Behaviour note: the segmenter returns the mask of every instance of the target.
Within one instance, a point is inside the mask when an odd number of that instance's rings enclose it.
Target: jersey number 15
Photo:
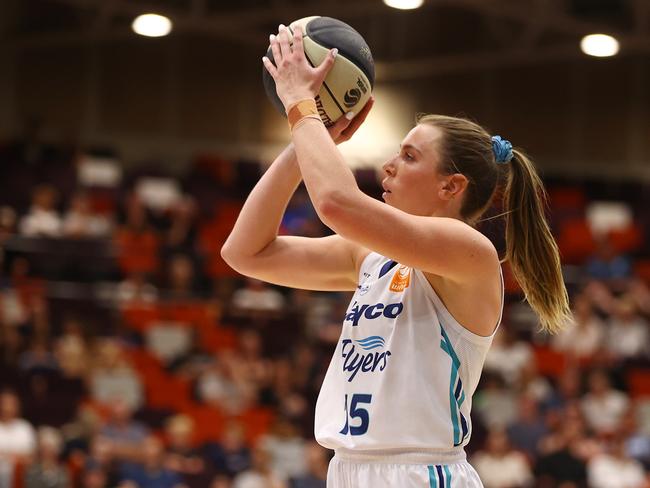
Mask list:
[[[351,400],[350,405],[348,410],[348,396],[346,393],[345,398],[345,409],[346,419],[344,427],[339,433],[346,435],[349,433],[354,436],[357,435],[362,435],[367,432],[369,425],[369,411],[358,406],[360,404],[371,404],[372,395],[368,394],[353,394]],[[356,419],[360,419],[360,424],[356,426],[350,425],[350,419]]]

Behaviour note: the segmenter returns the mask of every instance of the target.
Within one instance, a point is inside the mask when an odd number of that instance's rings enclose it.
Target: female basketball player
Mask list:
[[[336,55],[333,50],[321,65],[313,69],[304,58],[301,29],[295,29],[292,48],[287,29],[281,26],[278,36],[270,36],[275,65],[264,57],[264,65],[276,82],[277,92],[288,112],[293,142],[268,169],[248,198],[221,255],[239,272],[280,285],[316,290],[356,290],[344,319],[341,336],[321,389],[316,409],[315,435],[319,443],[336,451],[328,472],[328,488],[482,487],[474,468],[467,463],[463,448],[471,436],[470,407],[485,357],[501,317],[503,292],[499,258],[493,244],[472,226],[490,203],[501,171],[507,172],[507,258],[544,328],[554,332],[570,315],[556,246],[544,219],[541,182],[526,156],[470,121],[437,115],[423,116],[406,136],[398,152],[383,165],[383,204],[361,192],[335,144],[353,134],[368,113],[369,105],[351,122],[344,118],[328,131],[315,113],[314,98]],[[288,201],[302,178],[318,215],[336,234],[319,239],[276,235]]]

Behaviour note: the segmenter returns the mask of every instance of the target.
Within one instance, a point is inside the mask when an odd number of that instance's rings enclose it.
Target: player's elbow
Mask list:
[[[243,266],[243,257],[241,253],[237,251],[236,247],[232,243],[227,240],[221,248],[220,253],[221,257],[224,261],[229,266],[236,271],[241,272],[240,270]]]
[[[335,231],[344,221],[347,217],[352,204],[349,197],[345,192],[338,190],[331,190],[321,195],[316,203],[315,207],[316,211],[323,222],[329,227]]]

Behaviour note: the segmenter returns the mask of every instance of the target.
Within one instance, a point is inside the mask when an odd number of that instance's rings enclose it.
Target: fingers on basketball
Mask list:
[[[276,67],[280,60],[281,62],[282,56],[280,51],[280,47],[278,39],[276,35],[272,34],[269,37],[269,41],[270,43],[274,61],[276,65]]]
[[[303,42],[303,32],[301,26],[298,25],[293,28],[293,51],[296,53],[304,53]]]
[[[288,59],[291,54],[291,49],[289,43],[289,37],[288,30],[285,26],[281,24],[279,28],[278,37],[280,47],[280,51],[282,56],[282,61],[285,61],[285,59]]]

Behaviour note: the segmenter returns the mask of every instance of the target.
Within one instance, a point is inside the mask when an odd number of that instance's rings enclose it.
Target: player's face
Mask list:
[[[442,204],[438,190],[444,185],[446,176],[438,172],[441,158],[439,149],[443,134],[439,128],[428,124],[420,124],[413,128],[402,141],[399,152],[383,165],[383,174],[382,185],[385,191],[382,196],[385,202],[390,205],[412,214],[426,216],[438,214]]]

